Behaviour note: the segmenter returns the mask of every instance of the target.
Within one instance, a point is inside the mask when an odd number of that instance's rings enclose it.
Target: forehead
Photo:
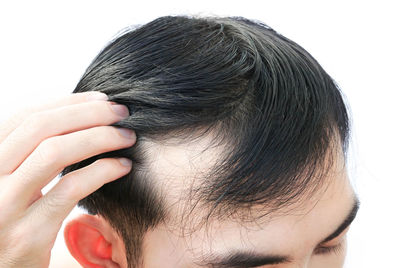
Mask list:
[[[144,151],[146,152],[145,162],[144,164],[149,175],[148,177],[152,179],[152,185],[159,190],[161,195],[167,204],[166,207],[182,203],[186,199],[188,199],[187,192],[196,185],[204,184],[204,179],[220,159],[224,149],[222,145],[216,145],[214,137],[210,133],[194,140],[170,139],[166,141],[157,141],[151,140],[143,142]],[[178,209],[175,206],[174,210]]]
[[[214,168],[219,166],[221,161],[225,156],[226,144],[221,142],[217,142],[213,133],[208,133],[205,135],[200,135],[195,139],[190,139],[184,140],[180,138],[172,139],[161,142],[150,140],[144,143],[146,154],[147,163],[145,163],[145,168],[149,174],[148,178],[150,178],[152,187],[159,191],[164,202],[169,210],[167,212],[173,219],[177,219],[178,214],[183,215],[187,215],[188,210],[193,211],[193,204],[201,208],[207,208],[207,204],[202,204],[203,196],[197,196],[197,189],[205,188],[209,189],[210,185],[214,185],[214,181],[218,181],[218,177],[210,179],[210,174],[212,177]],[[337,177],[344,176],[345,168],[344,158],[339,147],[333,148],[335,153],[330,152],[326,154],[326,159],[327,166],[321,168],[321,172],[316,175],[323,174],[322,183],[322,189]],[[317,183],[308,185],[306,191],[316,191],[307,194],[317,195],[320,181],[316,180]]]
[[[190,228],[197,226],[196,222],[203,215],[201,210],[188,214],[186,203],[190,198],[190,189],[197,183],[202,183],[201,178],[206,176],[212,166],[218,162],[223,146],[209,146],[214,144],[213,136],[204,136],[200,139],[189,143],[176,142],[162,143],[148,142],[147,149],[149,162],[148,168],[152,174],[153,185],[158,188],[165,200],[170,220],[160,225],[145,236],[146,249],[163,242],[156,242],[157,238],[163,241],[173,241],[171,247],[178,252],[191,252],[191,259],[211,252],[215,254],[226,250],[230,247],[244,247],[249,250],[261,247],[274,253],[288,253],[307,244],[312,244],[321,239],[336,227],[350,209],[354,201],[354,193],[349,183],[342,158],[337,158],[328,175],[328,184],[319,191],[312,194],[311,198],[304,199],[300,206],[289,206],[269,217],[253,222],[244,222],[232,220],[222,220],[212,219],[200,228]],[[183,222],[182,219],[185,215],[189,215]],[[188,232],[181,232],[184,228]],[[157,252],[157,249],[152,249],[152,251]]]
[[[175,267],[190,267],[204,256],[215,255],[222,255],[232,251],[252,251],[262,253],[281,255],[299,256],[315,246],[334,231],[347,215],[354,203],[354,194],[345,171],[336,173],[336,178],[322,191],[313,197],[304,201],[303,206],[297,206],[258,222],[243,222],[226,220],[222,221],[214,219],[207,226],[182,235],[177,229],[166,224],[162,224],[146,234],[145,243],[144,260],[150,254],[155,261],[158,257],[162,259],[170,258],[170,263],[175,263]]]

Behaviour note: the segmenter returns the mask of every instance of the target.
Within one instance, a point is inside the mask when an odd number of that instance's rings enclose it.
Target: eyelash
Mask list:
[[[343,242],[340,243],[334,246],[328,247],[320,247],[315,250],[315,254],[320,255],[324,255],[333,253],[339,255],[341,252],[343,248]]]

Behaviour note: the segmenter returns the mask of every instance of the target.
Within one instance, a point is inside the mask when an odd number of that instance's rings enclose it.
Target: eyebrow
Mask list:
[[[243,268],[258,267],[264,265],[270,265],[286,263],[292,262],[290,256],[270,255],[258,254],[258,253],[242,251],[237,251],[239,252],[234,252],[225,257],[216,256],[209,256],[207,261],[201,263],[200,266],[210,266],[214,268]]]
[[[241,251],[237,251],[222,257],[220,256],[213,256],[213,255],[206,257],[207,261],[203,261],[199,266],[210,266],[214,268],[247,268],[256,267],[264,265],[273,265],[286,263],[290,263],[293,259],[289,256],[273,255],[266,255],[253,252]],[[332,240],[340,235],[354,220],[360,207],[360,202],[356,195],[354,198],[354,203],[351,210],[344,220],[335,231],[324,239],[318,244],[322,244]]]
[[[345,219],[334,232],[320,242],[319,244],[322,244],[332,240],[339,236],[347,227],[349,227],[356,217],[357,214],[360,206],[360,202],[357,196],[355,196],[354,199],[354,203],[352,208],[349,213]]]

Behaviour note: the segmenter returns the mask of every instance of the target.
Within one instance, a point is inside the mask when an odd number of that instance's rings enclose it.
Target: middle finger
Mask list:
[[[18,201],[22,204],[28,204],[34,194],[50,182],[64,167],[102,153],[132,146],[136,142],[136,137],[134,131],[108,126],[100,126],[46,139],[46,140],[39,145],[31,155],[8,177],[10,190],[23,199]]]
[[[103,101],[94,101],[83,103],[69,105],[32,114],[22,124],[9,134],[7,138],[0,144],[0,163],[4,163],[0,167],[0,174],[10,174],[26,159],[41,142],[47,138],[57,135],[64,134],[74,131],[80,130],[91,127],[111,124],[120,120],[129,114],[122,115],[116,113],[113,107],[120,107],[119,111],[124,110],[120,108],[124,108],[127,113],[127,108],[120,105],[113,105],[109,102]]]

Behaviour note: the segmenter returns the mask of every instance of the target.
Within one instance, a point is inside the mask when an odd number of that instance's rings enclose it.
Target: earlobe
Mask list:
[[[112,243],[105,238],[99,219],[94,216],[88,215],[81,215],[81,216],[69,222],[64,229],[64,236],[66,244],[71,254],[83,267],[98,268],[108,267],[115,268],[120,267],[120,265],[112,260]]]

